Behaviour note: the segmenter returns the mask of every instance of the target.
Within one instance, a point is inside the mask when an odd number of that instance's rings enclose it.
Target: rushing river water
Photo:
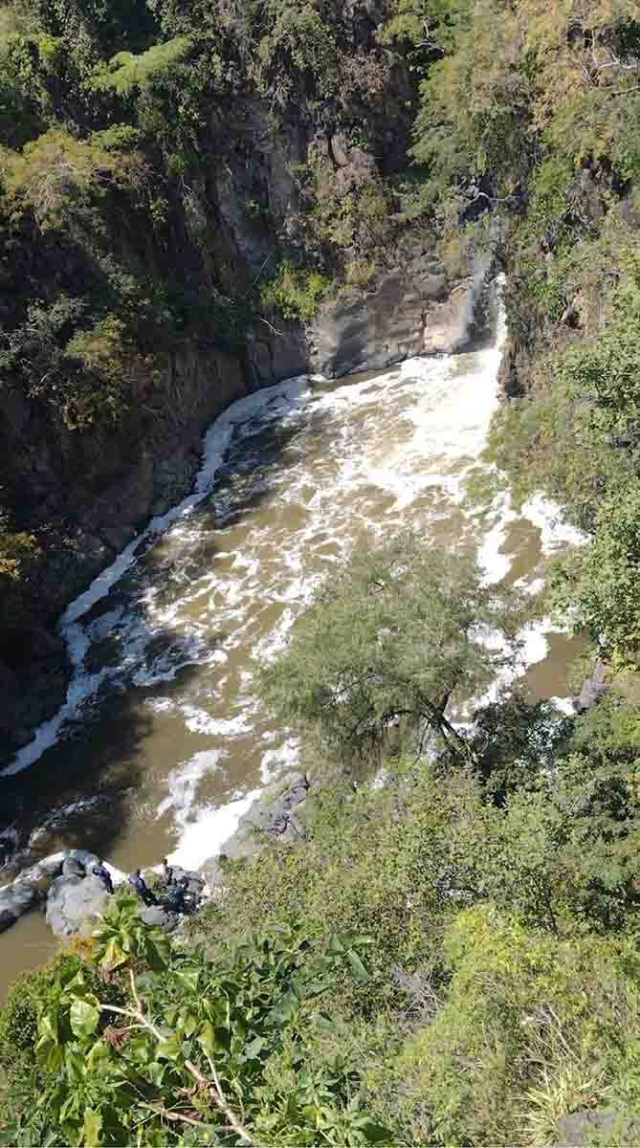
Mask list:
[[[193,867],[214,854],[260,787],[297,760],[297,744],[289,731],[275,728],[255,698],[256,669],[283,647],[293,624],[332,564],[375,535],[384,537],[410,525],[432,542],[465,541],[478,551],[488,579],[508,578],[536,588],[541,558],[569,537],[540,499],[529,505],[526,516],[516,516],[505,496],[486,514],[473,513],[464,502],[465,480],[477,464],[497,401],[500,334],[495,345],[464,354],[409,361],[385,373],[328,383],[301,377],[240,400],[215,422],[205,441],[204,461],[194,495],[149,527],[66,613],[62,626],[76,667],[66,704],[54,720],[46,722],[0,778],[28,849],[20,856],[23,864],[63,846],[83,844],[124,870],[156,863],[165,855]],[[567,694],[566,667],[574,652],[572,641],[537,629],[528,633],[526,686],[536,697]],[[41,914],[33,913],[0,938],[0,990],[20,970],[38,964],[54,946]]]

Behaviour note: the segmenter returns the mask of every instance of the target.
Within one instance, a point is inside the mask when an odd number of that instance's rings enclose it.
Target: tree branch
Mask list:
[[[245,1144],[252,1145],[253,1141],[243,1126],[237,1119],[227,1103],[223,1094],[215,1067],[211,1058],[205,1052],[213,1077],[213,1100],[225,1116],[236,1133]],[[197,1082],[211,1093],[212,1089],[211,1081],[207,1080],[193,1063],[187,1060],[184,1065]]]

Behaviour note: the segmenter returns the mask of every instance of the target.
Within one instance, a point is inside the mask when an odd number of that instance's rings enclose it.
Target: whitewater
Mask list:
[[[167,514],[154,520],[66,610],[60,622],[73,670],[65,703],[2,772],[2,783],[13,786],[30,807],[27,827],[17,817],[7,831],[20,835],[20,859],[26,865],[58,847],[88,844],[121,870],[157,863],[163,856],[192,868],[214,855],[261,788],[300,757],[293,732],[275,727],[255,696],[256,671],[286,646],[291,629],[330,569],[356,548],[410,526],[430,544],[473,547],[489,583],[511,580],[532,594],[540,589],[544,558],[579,537],[563,523],[559,509],[538,496],[517,511],[507,490],[500,491],[489,506],[473,507],[465,496],[470,477],[491,469],[480,460],[498,397],[498,374],[505,331],[501,307],[493,344],[462,354],[409,360],[385,372],[333,382],[302,375],[239,400],[217,419],[204,439],[202,464],[193,492]],[[545,620],[525,632],[523,657],[514,674],[525,678],[532,665],[545,664],[550,696],[563,695],[570,644]],[[15,932],[0,937],[9,965]]]

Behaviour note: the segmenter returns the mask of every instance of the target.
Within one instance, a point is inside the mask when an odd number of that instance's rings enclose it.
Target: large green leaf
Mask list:
[[[73,1033],[79,1037],[86,1037],[94,1033],[98,1025],[100,1014],[99,1003],[95,997],[91,996],[84,999],[76,999],[71,1006],[70,1013],[70,1022]]]
[[[100,964],[106,968],[115,968],[126,962],[127,956],[116,937],[112,937],[107,944],[104,955],[101,960]]]
[[[347,951],[346,956],[354,976],[357,980],[363,982],[369,980],[369,973],[355,950],[351,949]]]

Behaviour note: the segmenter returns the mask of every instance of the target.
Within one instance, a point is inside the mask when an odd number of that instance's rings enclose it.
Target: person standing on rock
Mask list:
[[[175,884],[174,869],[169,865],[167,857],[165,857],[162,862],[163,866],[163,878],[165,886],[169,887]]]
[[[148,906],[157,905],[158,901],[154,894],[149,888],[141,875],[141,870],[139,869],[129,875],[128,880],[129,884],[134,888],[138,896],[143,900],[144,904]]]
[[[109,894],[114,894],[114,888],[111,876],[108,870],[102,862],[98,862],[92,866],[91,872],[95,876],[102,882]]]

